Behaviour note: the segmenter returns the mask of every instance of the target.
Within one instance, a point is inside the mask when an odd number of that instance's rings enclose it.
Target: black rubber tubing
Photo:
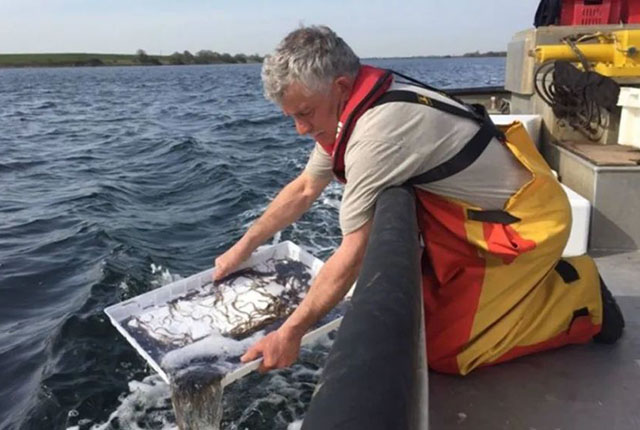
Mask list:
[[[415,207],[415,197],[411,187],[397,187],[385,190],[377,200],[373,224],[363,264],[349,309],[346,313],[329,356],[320,381],[302,425],[302,430],[379,430],[418,429],[421,405],[419,387],[419,360],[424,358],[419,352],[422,320],[421,301],[420,249]]]

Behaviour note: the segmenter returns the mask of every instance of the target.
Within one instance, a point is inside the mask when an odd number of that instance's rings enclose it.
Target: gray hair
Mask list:
[[[287,35],[277,47],[274,53],[265,57],[261,74],[266,98],[280,105],[284,93],[289,85],[297,81],[310,91],[315,92],[325,89],[337,76],[348,76],[353,78],[357,75],[360,65],[359,59],[348,45],[336,33],[326,26],[310,26],[297,29]]]

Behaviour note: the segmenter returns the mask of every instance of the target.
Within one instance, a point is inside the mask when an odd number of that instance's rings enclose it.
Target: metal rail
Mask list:
[[[321,379],[302,426],[302,430],[407,430],[428,428],[427,378],[420,268],[420,250],[415,212],[415,199],[412,189],[403,187],[386,190],[377,201],[373,225],[362,268],[352,300],[352,307],[347,311],[327,362]]]

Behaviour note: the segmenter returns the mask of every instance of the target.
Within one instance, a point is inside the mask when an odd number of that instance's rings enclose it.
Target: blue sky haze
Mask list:
[[[538,0],[448,0],[406,0],[402,2],[340,0],[311,1],[185,0],[0,0],[0,53],[72,52],[133,53],[140,48],[151,54],[169,54],[175,51],[208,49],[221,52],[253,54],[265,54],[271,51],[282,37],[301,24],[325,24],[331,27],[348,42],[361,57],[405,56],[459,54],[471,51],[506,50],[506,45],[515,32],[531,27]]]

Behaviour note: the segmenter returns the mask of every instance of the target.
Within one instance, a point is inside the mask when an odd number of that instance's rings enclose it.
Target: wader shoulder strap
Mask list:
[[[462,118],[473,120],[480,125],[480,129],[458,153],[450,159],[426,172],[408,180],[407,183],[413,185],[421,185],[441,180],[460,172],[477,160],[493,138],[504,140],[504,134],[494,125],[483,105],[470,105],[471,110],[466,110],[458,107],[411,91],[398,90],[396,91],[389,91],[383,95],[374,103],[373,107],[392,102],[404,102],[421,104]]]

